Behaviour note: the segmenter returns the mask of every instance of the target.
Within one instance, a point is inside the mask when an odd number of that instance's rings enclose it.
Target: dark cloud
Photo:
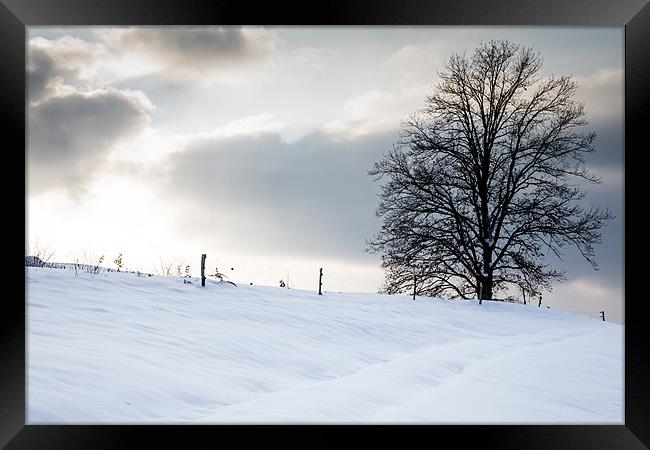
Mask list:
[[[53,88],[52,83],[58,81],[74,78],[78,75],[78,68],[68,64],[65,59],[58,58],[46,49],[37,47],[30,47],[28,58],[27,78],[28,82],[28,98],[30,102],[37,101]]]
[[[621,286],[623,278],[624,246],[624,219],[623,188],[622,183],[610,186],[595,186],[585,189],[588,194],[586,200],[586,206],[591,206],[609,210],[616,217],[605,222],[601,231],[602,243],[594,247],[595,254],[599,269],[595,271],[576,249],[568,246],[564,251],[564,261],[558,261],[554,258],[550,258],[557,266],[566,269],[568,278],[594,278],[613,286]]]
[[[168,178],[167,191],[194,207],[195,216],[186,215],[182,222],[187,232],[224,237],[233,243],[229,250],[253,252],[368,259],[363,251],[365,242],[377,229],[378,223],[373,214],[377,201],[377,187],[366,172],[390,147],[395,134],[390,133],[347,141],[336,141],[324,134],[314,133],[293,143],[284,143],[277,134],[266,134],[225,139],[206,139],[192,143],[168,162],[172,170]]]
[[[553,308],[589,312],[592,318],[598,318],[598,312],[604,309],[607,313],[607,320],[624,323],[623,311],[625,298],[624,291],[625,268],[624,261],[624,229],[623,210],[622,205],[618,208],[614,208],[616,218],[608,222],[602,231],[602,244],[595,247],[595,253],[598,264],[598,270],[594,270],[575,249],[567,249],[565,260],[560,262],[554,261],[556,266],[566,269],[566,281],[555,284],[553,292],[545,296],[544,304],[549,304]],[[594,202],[602,204],[600,196],[596,195],[591,195]],[[583,288],[576,290],[574,285],[578,281]]]
[[[379,221],[373,215],[377,202],[378,185],[366,174],[368,168],[390,148],[395,136],[395,132],[338,142],[323,134],[315,133],[293,143],[285,143],[275,133],[224,139],[204,139],[195,141],[168,161],[170,171],[164,194],[180,200],[187,206],[180,223],[185,233],[198,236],[208,244],[212,238],[228,247],[223,251],[333,257],[369,263],[371,257],[363,253],[364,241],[378,231]],[[607,177],[601,185],[586,186],[588,202],[598,207],[607,207],[617,216],[603,228],[603,244],[595,247],[600,270],[595,272],[574,248],[566,248],[564,261],[551,260],[555,267],[567,269],[568,280],[592,279],[615,289],[622,284],[623,242],[623,226],[622,179]],[[620,175],[622,166],[612,163],[598,166]],[[616,160],[619,156],[613,151],[607,159]]]
[[[82,69],[93,63],[92,45],[79,39],[65,37],[52,41],[39,38],[30,41],[28,46],[27,65],[28,98],[30,102],[37,101],[53,88],[52,83],[58,81],[64,83],[77,82]]]
[[[587,156],[587,163],[591,166],[598,168],[604,168],[612,166],[621,167],[624,160],[624,132],[624,126],[622,117],[603,120],[594,121],[584,128],[595,132],[597,136],[594,144],[597,151]]]
[[[609,210],[615,215],[614,219],[607,221],[602,229],[602,243],[594,248],[599,270],[595,271],[574,248],[567,248],[564,254],[564,261],[554,261],[557,267],[565,268],[568,281],[580,279],[597,286],[604,286],[618,293],[622,287],[624,272],[623,268],[624,256],[624,174],[623,170],[624,158],[623,84],[623,70],[599,70],[587,77],[577,77],[579,100],[585,101],[586,118],[590,123],[581,129],[582,132],[594,131],[597,136],[595,142],[595,152],[586,156],[585,160],[588,168],[601,178],[602,182],[596,185],[583,182],[578,183],[587,194],[584,203],[586,207],[595,207]],[[588,305],[591,299],[584,297],[584,303]],[[619,303],[623,298],[616,298],[612,300]],[[576,299],[567,299],[570,304]]]
[[[235,64],[257,61],[266,56],[270,48],[271,41],[269,33],[262,29],[227,26],[211,27],[153,27],[117,28],[104,33],[103,37],[110,47],[119,53],[138,52],[148,58],[153,58],[165,66],[165,70],[174,73],[190,71],[194,72],[213,68],[222,69]]]
[[[27,72],[29,106],[28,115],[28,146],[27,153],[29,190],[35,193],[52,188],[66,188],[72,192],[78,192],[85,182],[104,162],[113,145],[136,134],[149,121],[152,106],[143,94],[125,90],[103,89],[82,91],[79,87],[85,85],[82,74],[93,62],[93,47],[85,41],[70,37],[64,37],[52,41],[40,38],[30,40],[28,49]]]
[[[578,183],[587,194],[583,202],[584,206],[607,209],[614,215],[613,219],[605,221],[601,233],[602,243],[594,246],[595,257],[599,270],[594,270],[591,266],[574,247],[564,248],[562,261],[552,255],[548,256],[548,262],[554,267],[565,270],[566,281],[554,284],[553,292],[544,296],[544,304],[549,304],[553,308],[588,312],[592,318],[598,318],[598,311],[606,310],[608,319],[623,324],[623,292],[625,271],[624,262],[624,226],[625,222],[624,193],[623,148],[618,142],[622,140],[622,131],[617,133],[612,131],[600,144],[596,153],[589,157],[589,170],[600,176],[602,180],[600,184]],[[609,141],[610,145],[602,145],[603,141]]]
[[[65,95],[49,97],[29,109],[28,120],[28,153],[29,187],[34,193],[53,187],[66,187],[72,190],[77,188],[102,165],[109,151],[113,145],[134,135],[148,123],[151,111],[151,107],[144,97],[132,93],[112,90],[98,90],[87,93],[73,91]]]
[[[44,93],[48,83],[53,77],[56,72],[54,68],[54,62],[50,55],[45,50],[37,48],[30,48],[28,56],[29,63],[27,72],[28,86],[28,97],[30,101],[38,100]]]

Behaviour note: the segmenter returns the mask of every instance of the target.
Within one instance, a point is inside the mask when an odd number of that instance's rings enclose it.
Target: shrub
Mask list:
[[[117,268],[118,273],[123,266],[122,258],[122,254],[121,252],[115,260],[114,263],[117,267]]]

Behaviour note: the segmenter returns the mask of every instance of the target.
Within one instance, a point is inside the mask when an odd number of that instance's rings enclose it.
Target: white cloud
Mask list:
[[[258,115],[246,117],[233,121],[215,129],[210,135],[228,137],[240,135],[246,135],[258,133],[277,132],[281,131],[285,124],[276,119],[275,115],[268,113],[263,113]]]
[[[346,101],[342,106],[340,119],[328,122],[323,125],[324,130],[332,135],[347,138],[353,138],[366,135],[399,129],[402,121],[421,108],[424,104],[424,99],[430,89],[430,85],[421,85],[399,91],[372,90]]]
[[[305,72],[316,72],[320,74],[325,74],[328,70],[328,62],[338,55],[338,52],[332,49],[308,47],[306,46],[302,46],[295,48],[284,48],[280,50],[275,64],[282,65],[290,65],[292,71]]]
[[[592,279],[588,279],[580,278],[567,283],[567,288],[573,291],[577,294],[583,297],[589,298],[594,300],[594,302],[605,300],[616,296],[620,294],[618,291],[607,286],[601,284]]]
[[[402,47],[387,59],[384,64],[387,66],[394,66],[409,70],[415,65],[419,65],[425,63],[430,66],[437,65],[443,58],[448,56],[449,51],[448,46],[446,41],[439,40],[408,44]]]
[[[576,95],[578,99],[585,102],[585,108],[588,120],[612,120],[622,123],[623,119],[624,95],[624,75],[622,67],[618,69],[604,68],[591,75],[587,76],[577,76],[573,78],[578,84]]]

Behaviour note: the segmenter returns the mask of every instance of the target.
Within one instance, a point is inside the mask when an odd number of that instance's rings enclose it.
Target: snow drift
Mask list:
[[[417,298],[374,294],[315,292],[275,287],[236,286],[209,280],[203,289],[195,278],[190,285],[175,277],[150,277],[104,271],[94,274],[66,269],[27,267],[26,272],[27,342],[27,423],[55,423],[433,423],[520,423],[623,424],[623,326],[573,314],[518,304]]]

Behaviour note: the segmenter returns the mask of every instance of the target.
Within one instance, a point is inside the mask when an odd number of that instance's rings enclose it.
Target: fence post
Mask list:
[[[201,259],[201,286],[204,287],[205,287],[205,279],[206,281],[205,272],[205,266],[206,254],[202,254]]]
[[[602,317],[602,321],[605,321],[605,313],[606,312],[602,311],[600,312]]]
[[[415,274],[414,277],[414,281],[413,296],[413,300],[417,299],[416,298],[416,288],[417,278]]]
[[[322,282],[323,270],[324,269],[320,268],[319,275],[319,284],[318,295],[322,295]]]

